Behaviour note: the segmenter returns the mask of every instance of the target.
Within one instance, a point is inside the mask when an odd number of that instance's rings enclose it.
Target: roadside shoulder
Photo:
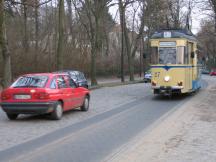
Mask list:
[[[129,143],[121,150],[111,156],[109,156],[108,161],[120,162],[121,161],[141,161],[139,162],[146,161],[168,161],[169,158],[171,162],[176,159],[176,155],[178,155],[179,161],[186,160],[180,155],[184,155],[181,150],[177,150],[181,144],[186,145],[184,142],[187,135],[191,133],[190,130],[197,122],[200,118],[200,111],[202,111],[203,105],[207,99],[213,100],[211,92],[214,87],[209,87],[206,89],[202,90],[198,93],[188,102],[184,104],[175,112],[160,123],[155,124],[155,128],[146,133],[146,131],[140,134]],[[192,133],[190,136],[194,135]],[[210,105],[205,105],[208,106]]]

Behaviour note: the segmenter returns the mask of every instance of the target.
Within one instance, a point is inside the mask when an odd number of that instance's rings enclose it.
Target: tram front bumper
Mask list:
[[[174,94],[178,93],[177,94],[181,93],[181,89],[183,89],[183,86],[152,86],[153,91],[154,89],[154,94],[168,94],[168,95],[176,93]]]

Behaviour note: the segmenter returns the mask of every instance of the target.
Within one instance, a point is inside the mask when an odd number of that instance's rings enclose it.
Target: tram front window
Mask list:
[[[161,47],[163,48],[159,48],[159,64],[176,64],[176,48],[170,47]]]

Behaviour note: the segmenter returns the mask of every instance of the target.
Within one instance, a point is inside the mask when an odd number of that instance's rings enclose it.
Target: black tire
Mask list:
[[[83,105],[81,107],[81,111],[88,111],[89,107],[89,97],[87,96],[85,96],[83,103]]]
[[[62,118],[63,112],[62,103],[61,102],[57,102],[53,111],[51,114],[51,119],[54,120],[60,120]]]
[[[16,120],[18,116],[18,114],[13,114],[7,113],[7,117],[11,120]]]
[[[173,94],[171,92],[168,96],[169,99],[172,99],[173,98]]]

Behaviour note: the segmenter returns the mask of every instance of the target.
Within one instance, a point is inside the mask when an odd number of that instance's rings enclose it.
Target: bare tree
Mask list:
[[[124,30],[126,22],[125,24],[125,11],[127,4],[125,3],[124,5],[122,0],[119,0],[119,10],[120,16],[121,32],[121,65],[120,69],[121,73],[121,82],[124,82],[125,81],[124,72],[125,74],[124,69],[124,61],[125,45],[125,40],[124,31],[126,30]]]
[[[209,0],[210,5],[212,9],[214,16],[214,22],[215,26],[214,24],[215,32],[215,37],[216,35],[216,0]]]
[[[102,50],[102,40],[103,42],[102,35],[102,21],[104,13],[104,9],[108,4],[111,1],[109,0],[80,0],[78,1],[74,1],[74,5],[78,14],[82,25],[85,29],[89,39],[91,46],[91,68],[90,72],[91,76],[91,85],[97,85],[96,74],[96,61],[97,57],[101,54]]]
[[[72,0],[66,0],[68,8],[68,21],[70,32],[71,37],[73,33],[73,25],[72,21],[73,17],[72,14],[73,16],[72,9]]]
[[[21,7],[22,11],[23,23],[23,46],[25,50],[25,54],[29,53],[28,52],[29,45],[28,42],[28,33],[27,29],[28,31],[27,24],[27,5],[26,0],[21,0],[22,8]]]
[[[216,37],[216,0],[196,0],[195,3],[196,3],[196,7],[199,9],[201,13],[206,15],[206,18],[202,20],[201,24],[201,28],[197,35],[198,37],[200,50],[203,58],[206,62],[209,68],[215,67],[216,65],[216,49],[215,45]]]
[[[206,62],[208,66],[208,68],[215,67],[216,65],[216,52],[215,41],[215,37],[214,32],[215,34],[215,28],[213,18],[211,19],[207,19],[202,21],[201,26],[201,28],[197,35],[197,37],[199,41],[199,47],[200,54],[202,57]]]
[[[180,1],[182,0],[168,0],[167,2],[168,4],[168,8],[170,12],[170,15],[169,13],[171,20],[171,22],[173,23],[172,27],[177,29],[180,28],[181,21],[180,20],[180,8],[181,10]]]
[[[11,58],[10,53],[8,48],[6,32],[5,23],[4,5],[4,0],[0,0],[0,51],[3,58],[3,87],[8,87],[11,82],[12,78],[11,65]]]
[[[141,12],[139,18],[139,20],[140,24],[138,28],[138,32],[135,37],[134,33],[135,31],[132,30],[132,36],[129,36],[131,33],[128,28],[125,20],[125,8],[130,4],[135,3],[135,1],[133,1],[127,0],[123,5],[122,1],[119,1],[119,8],[121,20],[121,24],[122,30],[123,31],[122,36],[124,36],[124,42],[122,39],[122,53],[124,50],[123,42],[124,43],[125,43],[126,52],[128,60],[128,68],[130,76],[130,81],[134,81],[134,59],[139,45],[142,39],[145,22],[144,21],[145,11],[145,7],[146,1],[138,1],[137,3],[139,4]],[[133,16],[133,23],[135,20],[135,16]],[[134,28],[134,22],[132,26],[133,30]],[[136,14],[136,11],[134,10],[135,11],[134,14]],[[123,53],[122,55],[123,58]],[[122,59],[121,60],[122,62]]]
[[[64,29],[65,31],[64,24],[64,19],[65,15],[64,6],[64,0],[59,0],[59,12],[58,33],[59,37],[58,35],[59,38],[58,39],[57,56],[57,68],[58,70],[62,70],[63,68],[63,52],[64,36]]]
[[[35,16],[34,14],[35,18],[35,66],[37,66],[38,58],[38,50],[39,36],[39,10],[38,12],[39,8],[39,0],[35,0],[35,7],[34,8],[35,12]]]

